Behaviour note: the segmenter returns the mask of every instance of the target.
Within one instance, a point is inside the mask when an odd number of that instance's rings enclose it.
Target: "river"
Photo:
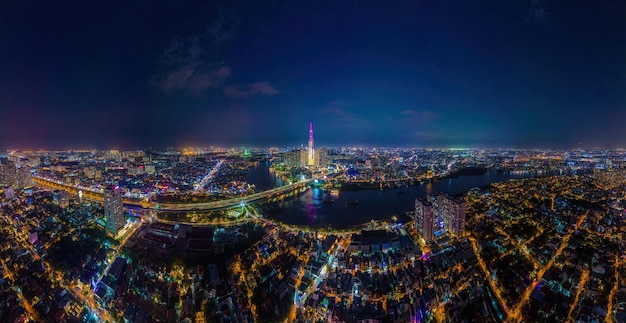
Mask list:
[[[331,196],[331,193],[323,189],[311,188],[295,197],[287,199],[280,203],[275,203],[269,207],[262,208],[264,216],[288,224],[321,227],[346,228],[373,220],[388,219],[395,215],[402,221],[407,221],[406,212],[414,208],[415,197],[426,197],[427,192],[436,193],[443,192],[451,195],[460,194],[473,188],[511,179],[538,177],[536,174],[526,173],[521,174],[499,173],[495,170],[490,170],[482,175],[462,176],[443,180],[432,183],[426,183],[397,189],[377,190],[339,191],[337,195]],[[280,180],[270,171],[268,162],[260,162],[249,169],[248,180],[257,186],[257,191],[274,187]],[[359,200],[356,205],[346,205],[346,202]],[[551,173],[538,176],[556,175],[559,173]],[[332,203],[324,202],[331,199],[335,201]]]
[[[263,162],[258,162],[254,163],[254,166],[248,168],[248,172],[246,178],[246,182],[249,184],[254,184],[256,188],[255,189],[256,192],[266,191],[267,190],[284,185],[283,181],[275,175],[273,171],[270,167],[270,161],[265,161]]]

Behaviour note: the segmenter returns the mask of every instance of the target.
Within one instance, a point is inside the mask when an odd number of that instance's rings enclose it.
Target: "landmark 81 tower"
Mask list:
[[[314,145],[313,131],[312,126],[312,122],[310,122],[309,138],[308,143],[308,166],[314,166],[315,164]]]

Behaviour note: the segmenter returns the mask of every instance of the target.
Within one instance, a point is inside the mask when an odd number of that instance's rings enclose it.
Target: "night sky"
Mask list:
[[[470,1],[292,1],[15,1],[0,2],[0,149],[119,148],[207,145],[267,146],[306,145],[309,120],[314,123],[316,146],[347,145],[433,147],[626,147],[626,1],[504,1],[500,0]]]

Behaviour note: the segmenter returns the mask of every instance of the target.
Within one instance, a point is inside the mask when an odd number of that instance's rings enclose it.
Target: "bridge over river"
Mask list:
[[[287,185],[245,196],[223,200],[207,202],[187,203],[158,203],[137,198],[123,197],[123,202],[125,206],[160,211],[158,212],[177,211],[205,211],[229,208],[239,205],[241,203],[250,203],[268,199],[295,191],[303,188],[314,181],[329,176],[334,176],[336,173],[327,173],[308,179]],[[81,191],[84,199],[102,203],[104,199],[103,192],[80,186],[67,184],[62,182],[38,176],[33,176],[33,182],[37,185],[48,189],[59,190],[63,190],[76,195]]]

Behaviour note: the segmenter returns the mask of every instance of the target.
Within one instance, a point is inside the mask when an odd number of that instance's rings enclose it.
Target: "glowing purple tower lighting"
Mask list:
[[[310,122],[309,138],[308,145],[308,164],[309,166],[313,166],[315,165],[314,144],[313,130],[312,126],[312,122]]]

